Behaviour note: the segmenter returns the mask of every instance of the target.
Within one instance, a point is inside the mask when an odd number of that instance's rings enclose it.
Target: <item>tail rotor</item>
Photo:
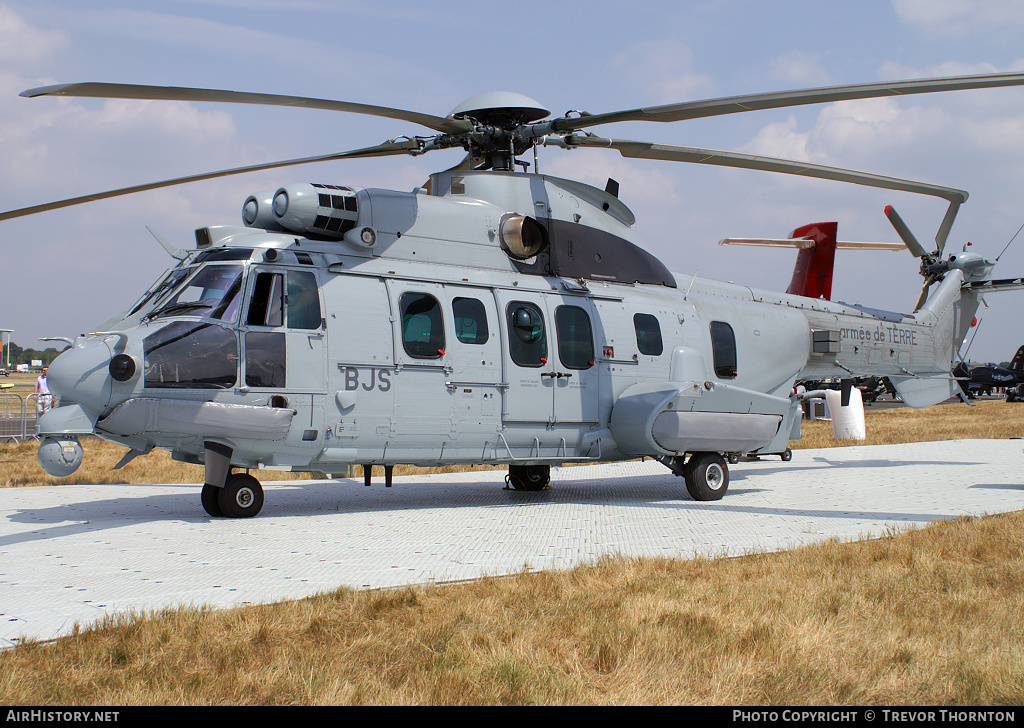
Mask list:
[[[914,256],[921,260],[921,273],[925,281],[913,311],[919,310],[927,300],[930,287],[943,277],[946,267],[942,265],[941,260],[945,243],[960,205],[966,198],[967,194],[963,192],[963,199],[950,199],[950,205],[936,236],[936,251],[929,253],[917,239],[893,207],[889,205],[884,209],[885,214],[901,239]]]

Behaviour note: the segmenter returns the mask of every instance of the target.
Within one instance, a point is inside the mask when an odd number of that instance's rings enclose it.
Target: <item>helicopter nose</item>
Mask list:
[[[50,390],[62,404],[76,403],[98,414],[104,412],[111,400],[111,381],[109,366],[113,353],[105,339],[80,337],[71,348],[62,353],[50,364],[47,374],[47,383]]]

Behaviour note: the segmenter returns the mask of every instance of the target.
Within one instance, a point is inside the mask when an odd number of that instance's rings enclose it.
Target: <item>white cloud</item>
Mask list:
[[[985,31],[1019,30],[1024,28],[1024,5],[1018,0],[893,0],[893,7],[899,18],[905,22],[933,35],[954,37],[963,36]]]
[[[782,81],[807,87],[828,85],[831,81],[830,73],[822,66],[819,56],[804,51],[794,50],[772,61],[772,76]]]
[[[64,32],[45,30],[31,26],[19,15],[7,5],[0,5],[0,63],[10,66],[32,66],[67,45],[68,39]]]
[[[750,142],[742,147],[739,151],[762,156],[768,156],[801,161],[814,161],[808,148],[809,140],[809,133],[798,131],[796,117],[790,116],[786,121],[766,124]]]
[[[715,85],[710,75],[694,71],[692,53],[686,46],[673,40],[647,40],[635,43],[614,56],[610,64],[648,103],[669,103],[689,100],[710,93]]]
[[[14,86],[25,87],[26,81],[8,78],[0,80],[0,129],[9,152],[0,157],[0,177],[17,181],[17,188],[8,192],[7,204],[41,202],[40,198],[87,193],[108,187],[154,181],[140,177],[138,169],[151,168],[163,171],[169,177],[237,165],[244,152],[238,142],[232,117],[223,111],[202,111],[184,102],[148,102],[108,100],[98,108],[69,99],[48,98],[26,99],[4,92]],[[84,183],[92,189],[81,189]]]

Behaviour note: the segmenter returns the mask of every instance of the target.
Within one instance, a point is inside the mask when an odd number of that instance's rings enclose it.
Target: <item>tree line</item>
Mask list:
[[[31,364],[32,361],[41,360],[44,366],[48,366],[55,358],[67,348],[58,349],[51,347],[44,350],[30,349],[24,349],[12,341],[8,345],[0,347],[0,368],[8,367],[8,353],[9,355],[9,364],[12,369],[19,364]]]

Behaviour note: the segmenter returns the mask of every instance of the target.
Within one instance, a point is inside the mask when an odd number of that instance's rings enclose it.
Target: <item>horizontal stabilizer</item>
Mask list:
[[[928,374],[920,374],[913,376],[890,376],[889,380],[904,404],[912,408],[922,408],[935,405],[957,395],[960,387],[955,378],[949,372],[937,372]]]
[[[784,247],[802,249],[814,247],[816,243],[812,238],[781,239],[753,238],[727,238],[719,241],[720,245],[732,244],[769,247]],[[837,249],[885,250],[896,251],[906,250],[906,245],[902,243],[886,243],[837,241],[836,245]]]
[[[787,293],[811,298],[831,300],[831,292],[834,264],[834,254],[837,249],[879,250],[899,251],[907,249],[904,244],[837,241],[837,222],[806,224],[793,231],[788,239],[760,238],[727,238],[719,241],[720,246],[729,244],[754,246],[796,248],[798,252],[793,274]]]
[[[979,293],[983,293],[993,291],[1020,290],[1024,289],[1024,277],[1007,279],[992,279],[988,280],[971,282],[964,285],[965,288]]]

